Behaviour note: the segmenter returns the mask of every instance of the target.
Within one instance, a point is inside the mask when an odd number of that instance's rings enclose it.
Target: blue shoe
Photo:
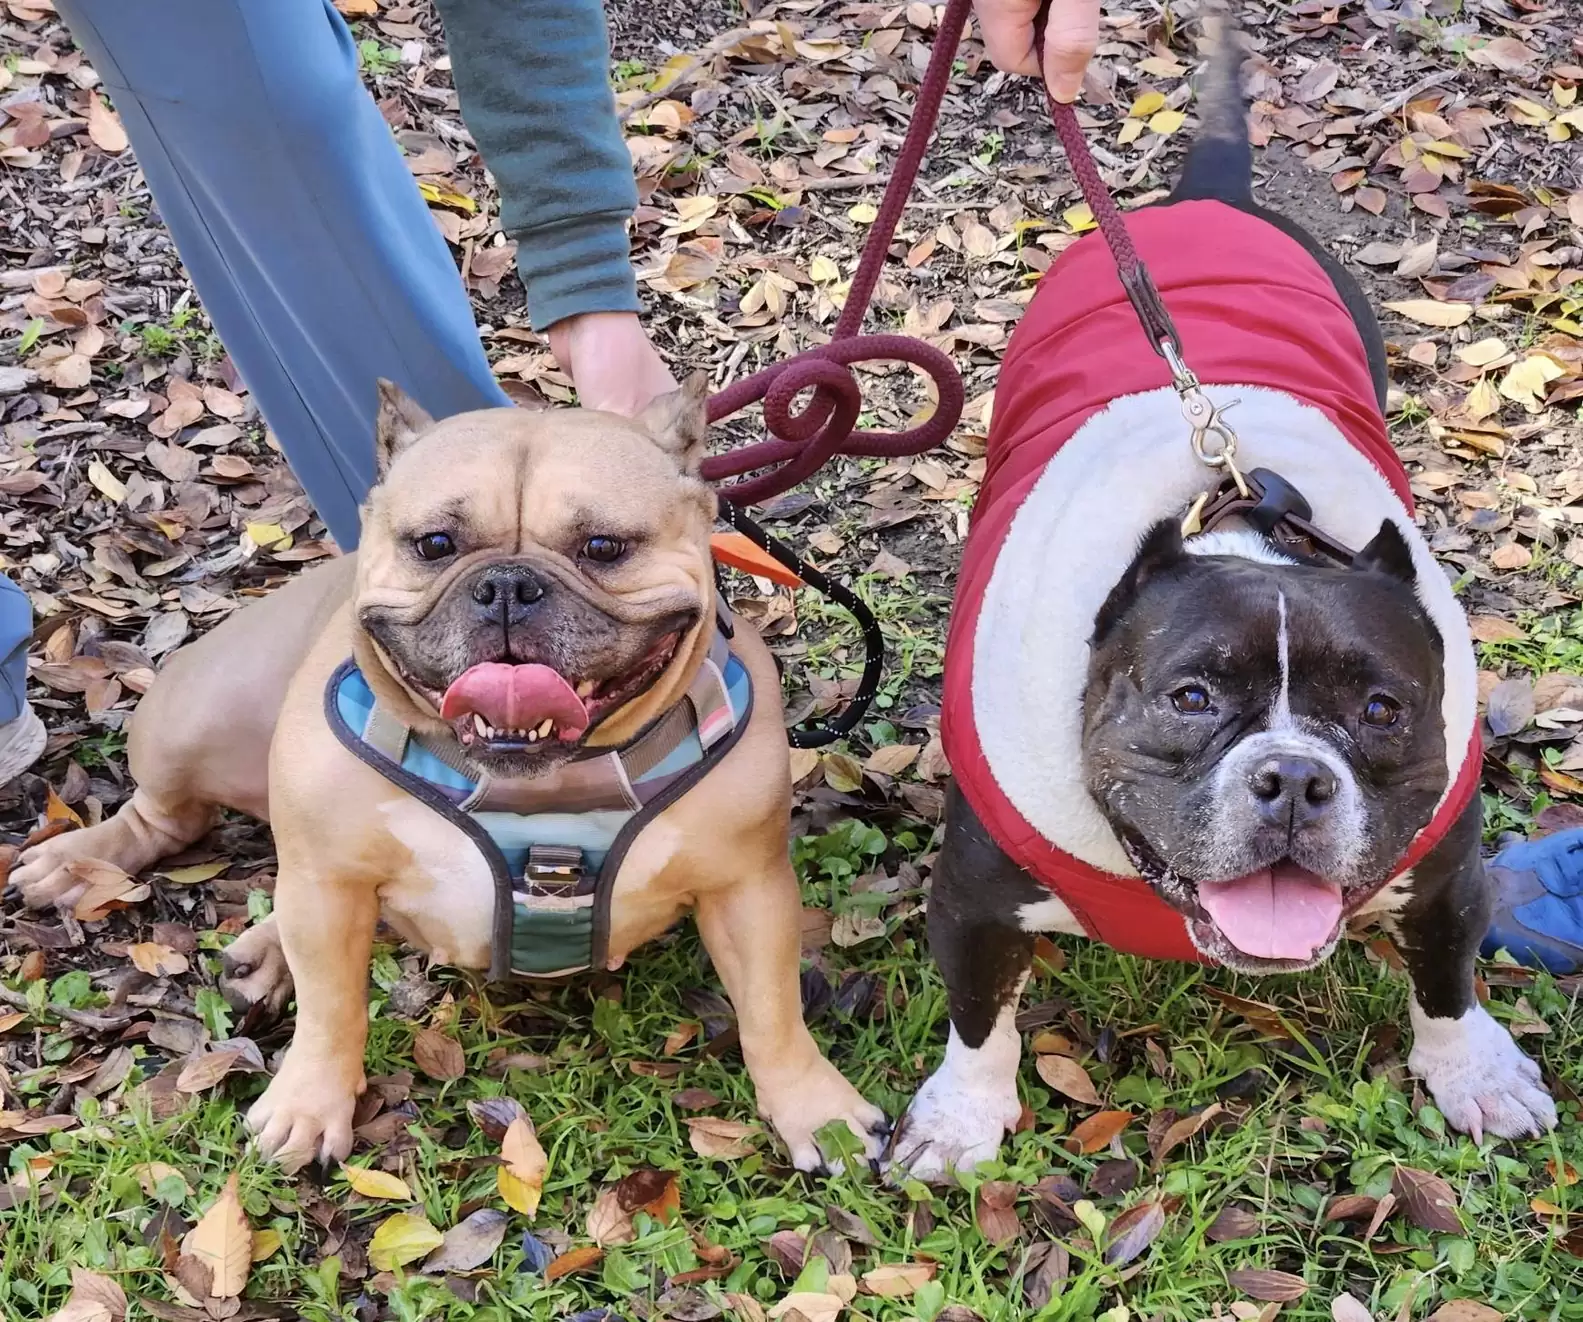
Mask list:
[[[1487,871],[1495,890],[1495,908],[1482,951],[1489,958],[1502,948],[1521,964],[1543,967],[1558,975],[1575,973],[1583,968],[1583,827],[1505,847],[1488,862]]]

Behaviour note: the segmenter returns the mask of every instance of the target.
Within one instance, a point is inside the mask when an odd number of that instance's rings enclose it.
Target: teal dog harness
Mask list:
[[[379,705],[354,660],[343,662],[328,682],[325,716],[341,742],[361,760],[461,829],[476,845],[491,868],[496,894],[490,975],[546,978],[602,967],[607,963],[611,896],[621,861],[644,825],[698,783],[723,758],[746,728],[754,699],[750,674],[729,647],[728,624],[723,617],[710,650],[684,699],[621,748],[589,749],[543,778],[496,779],[470,761],[454,738],[417,733]]]

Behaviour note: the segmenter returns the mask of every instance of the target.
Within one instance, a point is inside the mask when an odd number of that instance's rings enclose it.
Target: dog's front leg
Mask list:
[[[1480,1141],[1486,1132],[1504,1138],[1537,1136],[1556,1125],[1556,1107],[1542,1084],[1539,1067],[1477,1001],[1474,985],[1474,960],[1489,921],[1490,895],[1478,846],[1477,798],[1470,811],[1414,871],[1402,909],[1385,922],[1396,938],[1413,984],[1410,1016],[1414,1037],[1408,1067],[1423,1080],[1450,1125]]]
[[[960,794],[953,789],[948,799],[945,842],[934,869],[928,915],[930,947],[947,989],[950,1029],[944,1060],[918,1092],[897,1130],[892,1153],[892,1165],[919,1179],[938,1183],[996,1157],[1005,1133],[1015,1125],[1022,1111],[1017,1089],[1021,1042],[1015,1021],[1020,995],[1031,968],[1036,931],[1048,926],[1051,897],[997,847]]]
[[[379,913],[378,890],[365,878],[321,877],[301,866],[288,866],[284,849],[275,895],[275,915],[282,948],[296,988],[297,1018],[293,1038],[279,1072],[246,1117],[261,1150],[292,1170],[317,1157],[326,1163],[344,1157],[351,1151],[353,1108],[366,1083],[363,1068],[367,1028],[367,984],[372,944]]]
[[[757,1094],[758,1106],[786,1143],[798,1170],[821,1170],[827,1165],[813,1135],[831,1121],[844,1121],[862,1143],[865,1157],[877,1162],[889,1130],[883,1111],[867,1102],[821,1053],[802,1018],[799,973],[801,905],[795,876],[783,855],[760,875],[698,896],[696,917],[700,933],[735,1010],[744,1060]]]

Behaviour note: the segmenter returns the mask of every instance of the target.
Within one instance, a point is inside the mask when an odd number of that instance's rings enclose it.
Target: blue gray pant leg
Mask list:
[[[383,119],[358,77],[355,42],[328,0],[58,0],[57,9],[100,76],[125,125],[134,152],[199,297],[308,495],[343,549],[358,541],[358,508],[373,478],[372,430],[378,377],[393,379],[436,416],[509,403],[490,372],[458,272]]]
[[[32,629],[31,603],[22,589],[8,578],[0,576],[0,725],[8,723],[20,714],[26,702],[27,651]]]

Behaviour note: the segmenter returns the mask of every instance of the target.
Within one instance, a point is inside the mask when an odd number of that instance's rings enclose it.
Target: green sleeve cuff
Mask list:
[[[570,316],[594,312],[638,312],[640,308],[626,227],[628,213],[624,211],[581,217],[518,232],[518,265],[525,288],[532,328],[540,331]]]

